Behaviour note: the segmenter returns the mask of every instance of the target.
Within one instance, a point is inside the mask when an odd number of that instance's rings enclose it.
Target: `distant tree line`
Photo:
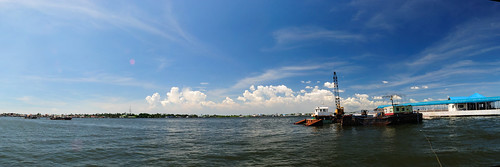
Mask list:
[[[211,115],[207,115],[185,114],[162,114],[158,113],[154,114],[144,113],[137,114],[131,113],[97,113],[95,114],[71,114],[55,115],[58,116],[65,116],[77,118],[217,118],[240,117],[271,117],[294,116],[300,116],[303,114],[275,114],[267,115],[263,114],[253,115],[217,115],[215,114]],[[8,113],[1,113],[0,116],[21,117],[27,116],[28,115],[33,115],[31,114]],[[52,115],[46,114],[41,114],[39,113],[34,116],[41,117],[48,117],[55,116],[53,113]]]

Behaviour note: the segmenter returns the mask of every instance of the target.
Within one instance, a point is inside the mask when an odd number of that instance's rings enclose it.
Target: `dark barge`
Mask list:
[[[51,117],[50,120],[72,120],[72,117]]]
[[[336,109],[335,114],[328,112],[328,107],[317,107],[313,115],[312,119],[304,119],[299,121],[293,124],[302,124],[306,126],[320,126],[326,124],[332,124],[337,123],[343,126],[382,125],[416,124],[422,123],[423,116],[422,113],[414,112],[411,106],[394,105],[396,106],[390,106],[383,109],[377,109],[374,111],[378,114],[372,115],[368,115],[366,110],[362,110],[360,115],[356,115],[350,114],[345,116],[342,109],[344,108]]]

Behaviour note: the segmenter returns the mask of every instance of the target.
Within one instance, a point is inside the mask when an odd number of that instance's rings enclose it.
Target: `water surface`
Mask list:
[[[308,127],[292,124],[302,118],[296,117],[284,118],[280,117],[264,118],[200,118],[150,119],[74,119],[70,121],[39,119],[29,119],[6,117],[0,117],[0,166],[173,166],[349,166],[439,166],[436,154],[443,166],[487,166],[500,165],[500,117],[477,117],[424,120],[423,124],[416,124],[396,126],[342,127],[336,125],[317,127]],[[430,148],[427,138],[432,143],[434,153]]]

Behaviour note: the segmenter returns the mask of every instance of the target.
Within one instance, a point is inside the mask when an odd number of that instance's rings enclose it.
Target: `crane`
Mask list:
[[[342,117],[344,114],[344,109],[342,106],[341,108],[340,99],[338,85],[338,79],[335,71],[333,74],[334,91],[336,107],[335,114],[335,116],[338,118]]]
[[[382,97],[385,98],[390,98],[391,102],[391,105],[394,106],[395,104],[394,103],[394,99],[399,99],[397,98],[401,99],[399,98],[405,95],[395,94],[389,94],[391,95],[386,95]]]

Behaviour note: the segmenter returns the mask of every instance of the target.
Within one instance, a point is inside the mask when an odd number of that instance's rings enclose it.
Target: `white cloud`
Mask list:
[[[387,81],[382,81],[382,83],[386,84],[390,82]]]
[[[359,112],[359,111],[364,109],[369,110],[375,109],[377,106],[382,105],[388,104],[388,102],[384,101],[373,101],[368,99],[369,96],[366,94],[355,94],[355,97],[350,97],[341,100],[341,105],[343,105],[346,111],[349,112]]]
[[[312,89],[314,88],[310,86],[306,86],[305,89]]]
[[[155,93],[151,96],[147,96],[146,99],[147,103],[151,106],[149,107],[156,107],[156,105],[160,102],[160,98],[161,98],[159,93],[155,92],[157,93]]]
[[[219,102],[208,101],[206,95],[199,91],[193,91],[188,88],[184,88],[181,92],[178,87],[172,87],[166,98],[161,101],[163,108],[156,108],[157,111],[168,112],[188,113],[199,112],[206,112],[230,114],[243,113],[243,114],[262,113],[268,114],[273,113],[284,113],[311,112],[315,106],[325,105],[333,108],[335,99],[332,90],[321,89],[317,86],[307,90],[302,89],[296,92],[284,85],[262,85],[252,86],[248,89],[243,91],[241,95],[236,98],[239,101],[235,101],[229,97],[226,97]],[[386,101],[373,101],[368,99],[370,96],[366,94],[355,94],[354,97],[341,98],[341,103],[345,108],[347,112],[356,112],[362,109],[367,109],[371,110],[379,105],[386,104]],[[151,96],[146,97],[147,103],[151,105],[157,103],[160,95],[156,93]],[[373,99],[382,99],[376,97],[375,95]]]
[[[206,82],[201,82],[200,85],[208,85],[210,83]]]
[[[355,94],[355,97],[360,98],[366,98],[366,100],[369,96],[370,95],[364,94]]]
[[[253,85],[251,85],[249,89],[252,91],[255,91],[255,86]]]
[[[236,103],[231,99],[232,98],[227,97],[221,102],[224,104],[228,104],[231,105]]]
[[[420,86],[413,86],[409,88],[413,90],[424,89],[428,89],[429,87],[425,85],[423,86],[418,87]]]
[[[196,104],[201,102],[205,102],[206,96],[205,94],[199,91],[192,91],[188,88],[184,89],[183,88],[182,95],[186,103],[191,103]]]
[[[398,95],[394,95],[392,96],[393,100],[401,100],[402,98],[402,97]]]
[[[244,101],[248,103],[257,103],[264,102],[268,99],[272,99],[275,100],[275,98],[288,97],[293,97],[293,93],[295,93],[290,89],[283,85],[276,86],[270,85],[272,86],[264,86],[258,85],[256,90],[250,90],[252,91],[245,90],[241,97],[240,95],[237,99],[241,99]]]
[[[372,99],[376,100],[380,100],[384,98],[381,96],[373,96]]]
[[[166,95],[166,99],[161,102],[164,106],[169,103],[180,103],[182,102],[181,93],[179,92],[179,88],[177,87],[172,87],[170,91]]]
[[[310,84],[312,82],[310,81],[301,81],[301,83],[306,84]]]
[[[324,85],[324,87],[330,88],[334,88],[335,84],[332,82],[325,82]]]

